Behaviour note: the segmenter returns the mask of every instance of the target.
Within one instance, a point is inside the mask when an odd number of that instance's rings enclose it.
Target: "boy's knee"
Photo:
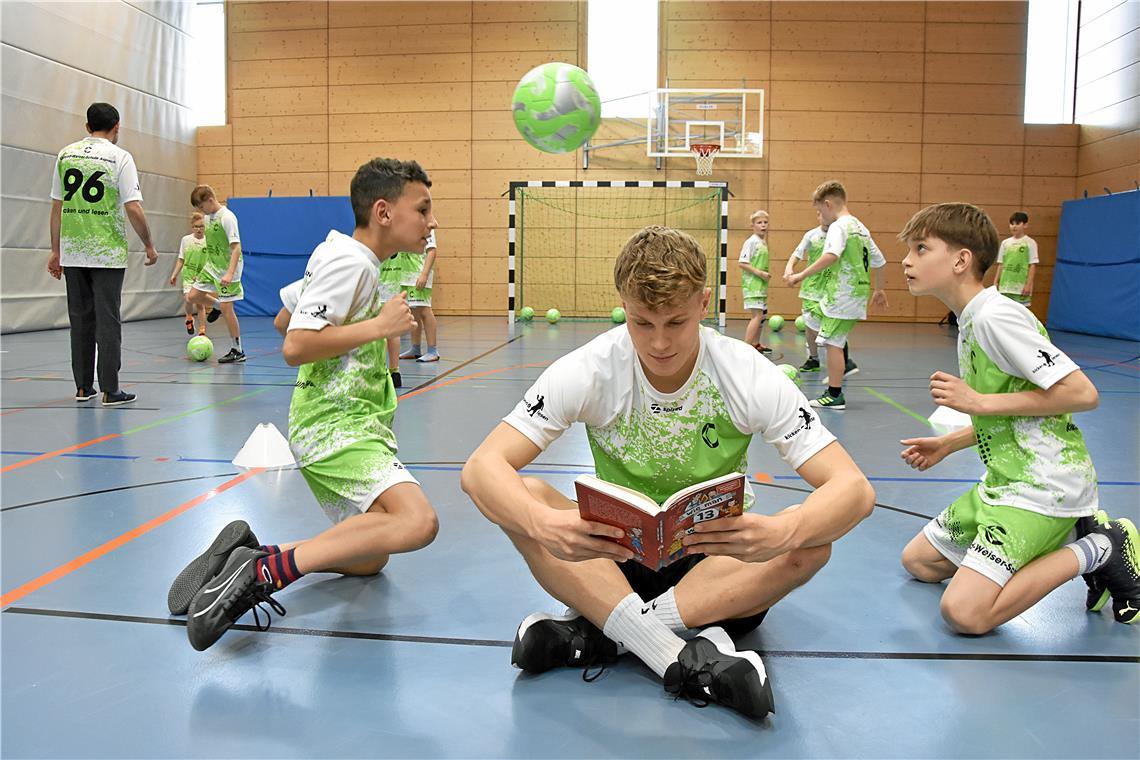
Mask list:
[[[953,595],[948,592],[943,595],[940,605],[942,617],[951,628],[957,633],[967,635],[981,635],[990,632],[994,627],[987,610],[983,609],[975,602],[969,598],[958,595]]]
[[[417,548],[422,548],[432,543],[438,534],[439,527],[438,518],[433,510],[425,514],[417,514],[414,518],[411,525],[411,534],[414,542]]]
[[[917,580],[928,583],[939,583],[951,576],[952,572],[948,573],[946,567],[948,562],[930,546],[924,534],[920,534],[904,548],[901,557],[901,563],[906,571]],[[937,553],[936,557],[931,557],[931,551]]]

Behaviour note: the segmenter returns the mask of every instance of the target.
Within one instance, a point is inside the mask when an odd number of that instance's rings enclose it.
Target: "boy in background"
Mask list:
[[[1029,222],[1028,214],[1019,210],[1010,216],[1009,225],[1011,236],[1002,241],[997,254],[997,265],[994,282],[999,292],[1027,307],[1031,302],[1033,285],[1038,261],[1038,247],[1036,242],[1026,234]]]
[[[184,298],[186,334],[193,336],[195,332],[194,312],[196,307],[199,317],[199,335],[206,334],[206,311],[204,306],[196,306],[190,302],[189,294],[194,280],[201,269],[206,249],[204,215],[196,210],[191,216],[191,233],[181,239],[177,260],[169,281],[171,285],[176,284],[180,274]]]
[[[769,216],[765,210],[757,210],[750,217],[753,233],[743,244],[738,262],[742,272],[741,277],[742,295],[744,308],[750,311],[751,317],[745,331],[745,341],[763,354],[771,354],[771,349],[762,343],[763,330],[767,317],[767,296],[770,277],[769,270],[769,253],[767,243]]]
[[[206,255],[202,267],[191,288],[190,299],[195,305],[212,307],[206,321],[213,323],[220,316],[224,317],[232,342],[230,351],[217,359],[222,364],[246,361],[246,357],[241,345],[240,326],[233,304],[244,298],[241,282],[243,271],[243,260],[237,218],[230,210],[217,201],[213,188],[207,185],[200,185],[191,192],[191,205],[205,216]]]

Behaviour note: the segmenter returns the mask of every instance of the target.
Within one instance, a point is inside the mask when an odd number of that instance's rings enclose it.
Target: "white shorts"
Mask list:
[[[325,515],[335,524],[367,511],[379,496],[393,486],[402,483],[414,483],[419,485],[418,481],[382,442],[375,440],[367,440],[358,442],[327,457],[299,468]],[[371,474],[362,477],[362,472]]]
[[[767,298],[746,298],[742,301],[746,310],[767,312]]]
[[[806,328],[814,332],[818,333],[820,328],[820,320],[817,314],[812,310],[806,310],[802,311],[802,315]]]

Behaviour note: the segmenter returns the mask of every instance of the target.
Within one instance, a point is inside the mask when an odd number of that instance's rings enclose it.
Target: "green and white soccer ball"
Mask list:
[[[601,120],[601,102],[593,82],[583,69],[568,63],[552,62],[535,67],[521,79],[513,95],[512,108],[515,125],[524,139],[539,150],[550,153],[572,152],[584,144],[599,127]]]
[[[187,346],[187,353],[189,357],[196,361],[204,361],[210,358],[213,353],[213,346],[211,340],[202,334],[189,339]]]

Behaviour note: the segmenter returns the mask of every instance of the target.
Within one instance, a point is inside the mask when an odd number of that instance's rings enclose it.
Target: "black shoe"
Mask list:
[[[1140,534],[1129,519],[1115,519],[1094,527],[1090,532],[1106,536],[1112,545],[1111,554],[1103,566],[1092,574],[1109,590],[1112,597],[1114,618],[1119,622],[1128,624],[1140,620]]]
[[[584,617],[574,612],[561,616],[556,616],[545,613],[535,613],[527,617],[520,625],[513,643],[511,659],[512,665],[530,673],[541,673],[556,667],[581,667],[587,669],[596,666],[604,667],[618,659],[617,645],[599,629]],[[584,672],[583,678],[589,681],[600,675],[599,671],[591,676]]]
[[[215,306],[211,310],[206,317],[206,321],[211,324],[217,321],[221,314],[220,309]]]
[[[772,348],[760,343],[753,344],[753,346],[759,353],[767,355],[772,353]]]
[[[98,396],[97,391],[93,388],[78,388],[76,393],[75,400],[77,402],[84,402],[92,399]]]
[[[855,374],[859,373],[860,370],[855,362],[849,359],[845,361],[844,377],[849,377]]]
[[[190,643],[199,652],[211,647],[243,614],[253,609],[256,629],[264,631],[269,629],[269,612],[259,606],[264,602],[280,615],[286,614],[285,608],[271,596],[274,586],[271,579],[259,577],[257,570],[257,560],[268,555],[256,549],[241,546],[233,550],[218,575],[208,582],[191,601],[188,612],[187,632]],[[260,620],[259,609],[267,615],[264,623]]]
[[[752,651],[737,651],[730,637],[722,628],[712,626],[687,643],[675,662],[669,666],[664,678],[664,689],[679,699],[684,697],[699,708],[713,702],[730,707],[749,717],[758,719],[775,710],[770,683],[759,655]]]
[[[799,368],[799,372],[819,372],[821,365],[818,359],[809,357]]]
[[[195,321],[193,317],[187,317],[185,320],[185,325],[187,334],[193,336],[195,332]]]
[[[243,351],[232,347],[228,353],[218,358],[218,364],[224,364],[246,361],[246,356]]]
[[[238,520],[230,523],[223,528],[206,551],[189,563],[179,574],[174,581],[168,593],[168,605],[171,615],[182,615],[186,613],[193,598],[206,583],[218,575],[233,550],[240,546],[256,549],[261,545],[245,521]]]
[[[402,380],[401,375],[399,371],[390,372],[394,388],[402,388]]]
[[[1088,589],[1086,599],[1086,609],[1091,612],[1099,612],[1110,598],[1110,593],[1102,578],[1095,573],[1086,573],[1081,576]],[[1100,525],[1108,522],[1107,513],[1099,510],[1095,515],[1079,518],[1075,527],[1078,539],[1085,537]]]
[[[136,395],[124,392],[120,390],[113,393],[104,393],[101,404],[106,407],[123,405],[136,401]]]

